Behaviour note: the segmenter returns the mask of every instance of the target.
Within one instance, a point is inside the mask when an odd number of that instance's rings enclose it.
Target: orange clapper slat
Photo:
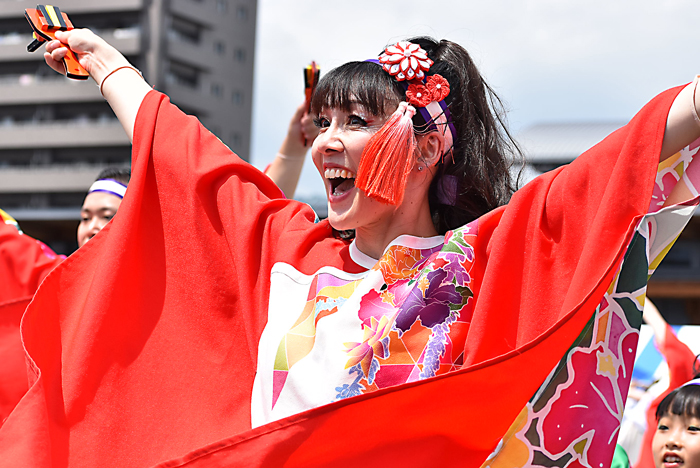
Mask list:
[[[27,47],[28,52],[35,52],[45,41],[50,41],[55,39],[55,32],[60,30],[67,31],[73,29],[73,26],[66,14],[57,7],[50,5],[37,5],[37,9],[25,9],[25,16],[33,30],[33,40]],[[85,69],[79,64],[77,55],[70,49],[63,62],[65,67],[66,76],[73,79],[84,80],[90,76]]]

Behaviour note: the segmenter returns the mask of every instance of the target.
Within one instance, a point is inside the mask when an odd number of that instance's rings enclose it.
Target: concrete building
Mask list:
[[[24,16],[24,8],[35,8],[37,4],[24,1],[0,2],[0,207],[18,219],[24,231],[43,240],[59,252],[69,253],[76,248],[75,235],[80,206],[86,190],[102,168],[111,165],[129,166],[130,146],[127,137],[93,81],[77,82],[58,75],[44,64],[42,50],[29,54],[25,48],[31,41],[31,30]],[[58,7],[68,14],[75,27],[89,27],[126,55],[154,88],[163,91],[185,112],[195,115],[214,133],[244,159],[249,157],[257,1],[250,0],[64,0]]]

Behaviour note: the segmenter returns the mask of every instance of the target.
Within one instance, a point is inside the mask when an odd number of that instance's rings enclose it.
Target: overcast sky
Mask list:
[[[700,0],[488,0],[434,1],[430,2],[382,0],[321,1],[313,0],[258,0],[258,14],[253,113],[252,163],[262,169],[271,161],[283,139],[291,114],[303,99],[303,67],[315,59],[325,72],[348,61],[375,58],[387,43],[418,35],[429,35],[458,42],[469,51],[489,83],[507,104],[511,129],[516,132],[537,122],[628,121],[645,102],[664,89],[690,81],[700,70]],[[308,160],[297,193],[305,197],[323,193],[322,183]]]

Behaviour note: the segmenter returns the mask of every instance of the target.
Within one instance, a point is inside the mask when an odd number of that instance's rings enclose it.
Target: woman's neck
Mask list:
[[[411,235],[417,237],[430,237],[438,235],[431,218],[427,198],[418,203],[406,199],[401,206],[397,207],[395,215],[375,225],[365,226],[355,229],[355,245],[362,253],[376,259],[380,258],[390,243],[401,235]]]

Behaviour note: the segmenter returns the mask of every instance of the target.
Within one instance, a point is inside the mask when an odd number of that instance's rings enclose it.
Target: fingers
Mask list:
[[[306,146],[309,148],[319,133],[319,128],[315,124],[312,117],[308,114],[304,114],[301,120],[301,132],[306,142]]]
[[[59,49],[54,49],[50,54],[48,51],[48,46],[47,48],[47,52],[44,53],[44,57],[47,64],[53,69],[59,73],[65,74],[65,67],[63,63],[63,59],[68,50],[64,47],[60,47]],[[57,41],[51,41],[54,42],[59,42]]]
[[[294,116],[293,115],[293,120],[300,120],[306,111],[306,107],[304,102],[296,109]]]
[[[67,47],[74,53],[81,65],[97,83],[101,83],[102,79],[113,70],[121,66],[129,66],[130,64],[122,54],[88,29],[75,29],[68,31],[56,31],[55,35],[57,39],[46,44],[45,60],[47,64],[60,73],[64,73],[63,59],[69,51]]]
[[[65,74],[65,68],[63,61],[68,51],[67,46],[61,41],[63,40],[67,40],[69,36],[64,31],[57,31],[55,36],[61,40],[53,40],[48,42],[45,47],[44,57],[47,64],[58,73]]]

